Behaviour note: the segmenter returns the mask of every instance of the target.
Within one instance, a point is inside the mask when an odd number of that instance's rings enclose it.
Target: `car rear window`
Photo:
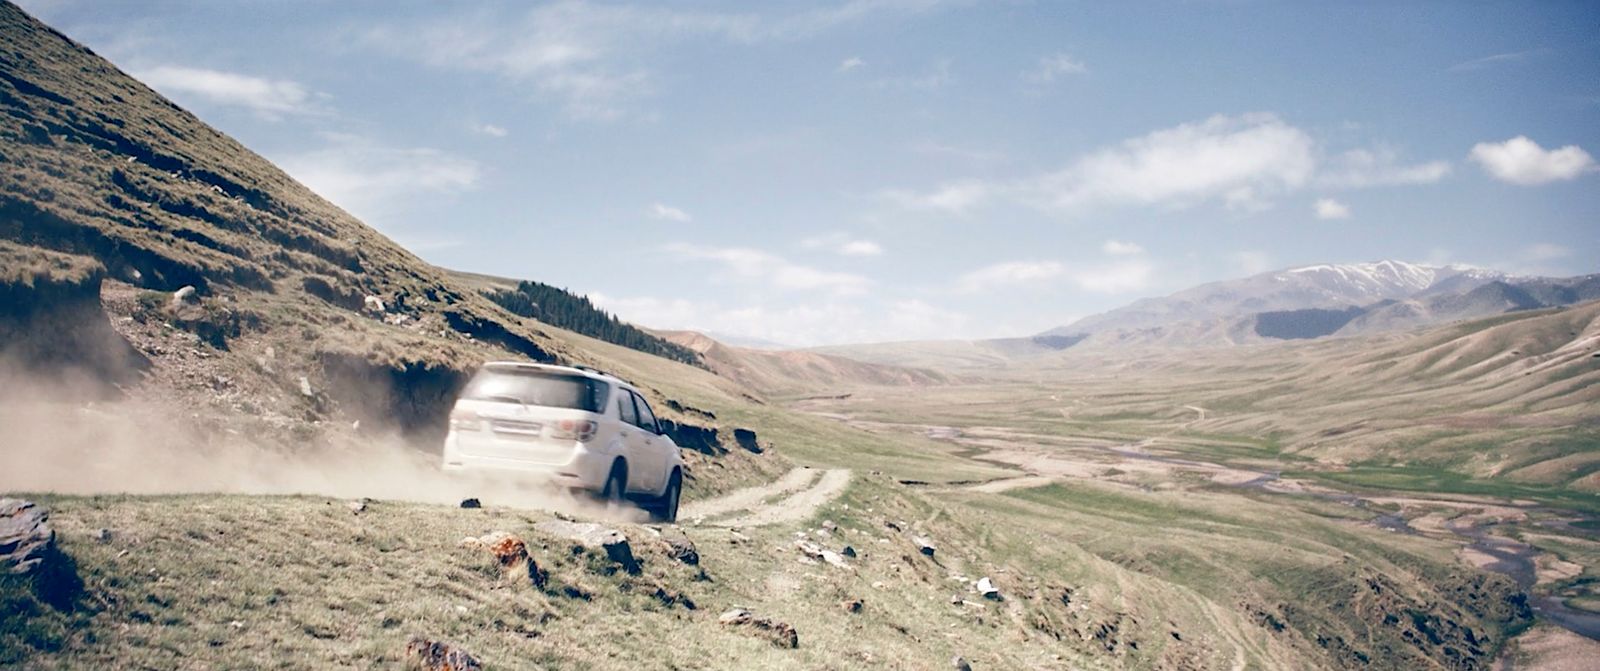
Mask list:
[[[534,370],[506,369],[485,369],[475,376],[462,393],[462,397],[467,399],[520,403],[535,406],[576,409],[592,412],[600,412],[609,393],[609,385],[604,382],[581,376]]]

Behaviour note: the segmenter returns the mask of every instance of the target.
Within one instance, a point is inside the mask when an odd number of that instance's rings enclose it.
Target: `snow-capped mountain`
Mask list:
[[[1088,317],[1047,332],[1052,335],[1089,334],[1157,328],[1185,322],[1203,322],[1267,312],[1316,308],[1339,309],[1425,295],[1437,288],[1447,293],[1462,293],[1492,281],[1508,278],[1507,274],[1461,266],[1431,266],[1388,260],[1370,263],[1313,265],[1268,272],[1245,278],[1208,283],[1159,298],[1143,299],[1125,307]]]

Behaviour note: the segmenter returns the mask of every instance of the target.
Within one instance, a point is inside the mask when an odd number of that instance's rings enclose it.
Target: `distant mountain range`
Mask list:
[[[1521,277],[1497,271],[1459,266],[1429,266],[1396,261],[1381,261],[1372,263],[1315,265],[1268,272],[1240,279],[1208,283],[1159,298],[1142,299],[1127,306],[1085,318],[1035,336],[1071,338],[1091,344],[1155,344],[1177,346],[1219,345],[1340,335],[1356,335],[1412,329],[1439,323],[1516,311],[1566,305],[1600,298],[1600,274],[1565,278]]]

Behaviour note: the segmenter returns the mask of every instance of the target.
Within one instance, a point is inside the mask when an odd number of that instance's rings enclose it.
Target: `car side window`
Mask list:
[[[629,392],[624,391],[617,395],[618,416],[621,421],[627,424],[637,425],[638,423],[636,411]]]
[[[639,421],[637,425],[641,428],[650,432],[659,434],[660,432],[657,422],[652,410],[645,399],[641,396],[637,394],[632,394],[637,405]]]

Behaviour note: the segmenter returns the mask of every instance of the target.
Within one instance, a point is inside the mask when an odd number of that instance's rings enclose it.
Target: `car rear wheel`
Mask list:
[[[651,520],[661,523],[676,523],[681,495],[682,482],[681,471],[674,470],[670,478],[666,489],[663,494],[650,508]]]
[[[620,506],[626,498],[627,478],[627,470],[624,462],[618,460],[613,465],[600,494],[600,499],[609,506]]]

